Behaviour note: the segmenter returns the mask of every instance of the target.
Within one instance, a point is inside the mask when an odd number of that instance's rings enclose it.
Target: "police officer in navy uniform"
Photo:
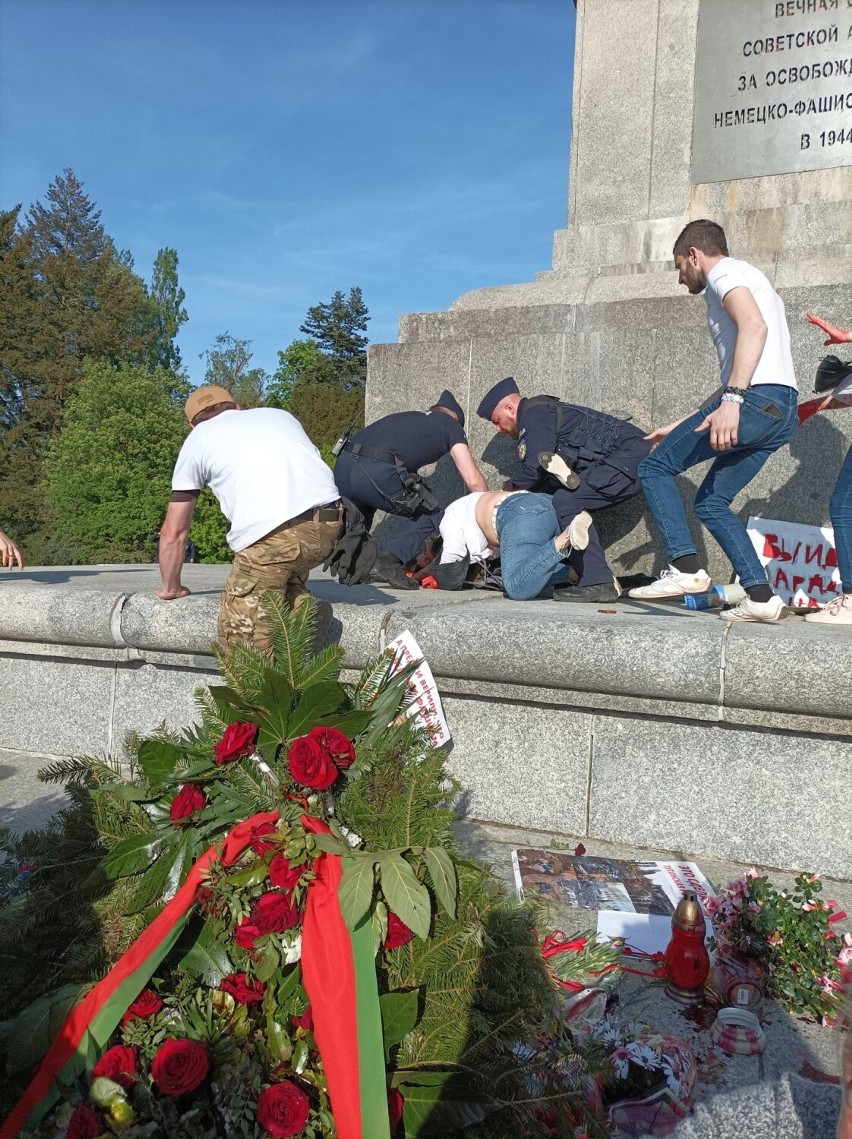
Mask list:
[[[599,411],[566,403],[553,396],[522,397],[512,376],[491,387],[478,407],[478,415],[494,424],[498,432],[517,439],[520,467],[503,489],[524,489],[553,494],[554,508],[563,529],[582,511],[592,512],[631,499],[642,490],[636,474],[640,462],[649,454],[651,444],[645,441],[643,429]],[[554,600],[563,601],[607,602],[616,600],[622,591],[607,562],[595,526],[591,526],[587,549],[571,551],[567,561],[579,578],[577,585],[554,589]]]
[[[451,393],[445,389],[436,403],[427,411],[407,411],[388,415],[363,428],[345,441],[334,470],[336,484],[343,498],[350,500],[362,511],[369,529],[377,509],[402,518],[404,522],[379,550],[373,573],[374,580],[385,581],[398,588],[419,588],[418,583],[407,578],[404,571],[423,552],[427,538],[438,532],[443,511],[429,486],[416,472],[449,453],[469,491],[487,490],[487,484],[472,456],[464,430],[464,412]]]

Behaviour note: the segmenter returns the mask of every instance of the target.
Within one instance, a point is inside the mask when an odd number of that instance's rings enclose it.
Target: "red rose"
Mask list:
[[[288,751],[289,768],[292,776],[296,782],[316,790],[325,790],[333,784],[338,775],[338,769],[327,752],[319,744],[316,740],[309,737],[301,737],[293,742]]]
[[[260,1090],[257,1103],[257,1121],[264,1130],[275,1139],[284,1139],[301,1134],[304,1129],[308,1119],[310,1103],[307,1097],[292,1081],[284,1081]]]
[[[256,927],[260,935],[283,932],[299,924],[299,913],[289,893],[269,892],[262,894],[251,911],[250,920]]]
[[[123,1026],[136,1017],[147,1019],[163,1009],[163,1002],[157,994],[149,989],[144,989],[139,995],[129,1006],[121,1022]]]
[[[215,745],[214,752],[215,763],[221,765],[251,753],[259,730],[257,724],[246,722],[237,722],[229,725],[220,741]]]
[[[351,741],[345,734],[334,728],[320,726],[312,729],[307,738],[315,739],[330,756],[338,768],[346,770],[355,761],[356,755],[354,747]]]
[[[401,1093],[397,1088],[391,1088],[388,1093],[388,1108],[391,1134],[395,1132],[402,1118],[404,1105],[404,1098]]]
[[[188,817],[204,808],[207,803],[206,797],[201,789],[195,784],[190,784],[184,784],[172,802],[169,813],[171,819],[175,822]]]
[[[265,986],[262,982],[247,978],[246,973],[234,973],[224,978],[220,984],[220,989],[229,994],[240,1004],[245,1005],[262,1002],[264,998]]]
[[[277,826],[272,822],[268,821],[252,827],[250,843],[251,847],[255,854],[261,856],[266,852],[275,848],[274,844],[269,842],[265,841],[264,836],[278,833]]]
[[[314,1024],[311,1004],[308,1004],[303,1013],[292,1018],[294,1024],[297,1028],[301,1028],[307,1031],[312,1031]]]
[[[66,1132],[66,1139],[97,1139],[107,1131],[107,1127],[99,1112],[90,1103],[84,1103],[76,1108],[69,1121]]]
[[[255,940],[260,936],[260,931],[256,924],[243,920],[236,928],[234,932],[234,939],[237,945],[244,949],[249,950],[253,949]]]
[[[107,1077],[128,1091],[133,1085],[137,1068],[137,1048],[129,1046],[117,1045],[108,1049],[92,1069],[92,1080],[101,1077]]]
[[[414,935],[412,930],[393,912],[389,910],[388,917],[388,930],[387,935],[383,943],[383,947],[388,950],[403,946],[409,943],[412,939]]]
[[[163,1094],[175,1097],[191,1092],[198,1088],[208,1073],[210,1064],[208,1050],[203,1043],[184,1038],[172,1038],[165,1041],[160,1047],[154,1057],[151,1066],[151,1074],[156,1085]]]
[[[292,890],[297,884],[306,870],[306,865],[293,866],[290,862],[282,853],[278,853],[272,859],[269,866],[269,879],[272,885],[287,890]]]

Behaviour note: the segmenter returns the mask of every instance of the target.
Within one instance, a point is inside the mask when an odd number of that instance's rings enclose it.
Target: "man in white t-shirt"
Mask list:
[[[651,454],[640,463],[638,474],[653,517],[663,539],[669,566],[654,583],[631,590],[629,597],[647,599],[678,598],[711,590],[712,580],[700,564],[674,477],[695,465],[715,459],[695,496],[694,511],[728,556],[747,596],[738,606],[720,613],[725,621],[779,621],[787,610],[772,588],[743,524],[730,508],[732,500],[755,476],[771,454],[792,438],[797,424],[797,391],[784,304],[763,273],[747,263],[730,258],[723,228],[704,218],[687,224],[677,239],[673,251],[680,282],[694,295],[704,292],[709,329],[720,363],[721,385],[695,412],[646,436],[654,445]]]
[[[327,559],[340,533],[341,508],[332,473],[298,421],[286,411],[268,408],[240,410],[226,389],[210,384],[195,390],[186,401],[185,412],[192,428],[179,453],[172,479],[172,492],[159,543],[159,559],[163,587],[156,595],[166,601],[186,596],[190,591],[180,583],[185,547],[198,494],[208,485],[232,526],[226,538],[236,557],[221,598],[217,634],[223,647],[247,641],[269,656],[272,651],[269,621],[260,599],[264,589],[280,590],[291,608],[297,608],[309,595],[305,585],[309,571]]]

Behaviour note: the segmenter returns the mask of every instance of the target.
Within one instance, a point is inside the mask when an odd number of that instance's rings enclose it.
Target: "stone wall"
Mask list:
[[[768,274],[787,307],[800,390],[807,399],[823,349],[821,336],[804,319],[812,310],[847,328],[852,316],[852,165],[809,170],[694,185],[690,177],[699,0],[578,0],[568,227],[555,233],[552,268],[529,283],[476,290],[457,299],[446,312],[400,316],[398,344],[370,347],[367,395],[367,421],[390,412],[429,404],[443,387],[451,388],[468,415],[470,443],[493,487],[501,485],[515,463],[512,444],[474,416],[481,395],[498,379],[513,374],[525,394],[548,393],[625,416],[650,429],[685,414],[718,385],[718,366],[706,329],[704,299],[690,297],[678,286],[670,255],[674,239],[687,220],[708,215],[726,227],[732,255],[751,261]],[[852,436],[852,414],[840,412],[810,420],[790,446],[777,453],[733,505],[741,513],[826,525],[831,486]],[[659,570],[662,550],[639,501],[598,516],[600,531],[618,573]],[[712,539],[696,523],[692,533],[709,572],[728,581],[731,568]],[[447,501],[464,490],[452,467],[443,464],[436,480]],[[688,502],[704,471],[699,467],[681,480]],[[617,23],[630,51],[614,51],[612,29]],[[839,119],[852,131],[852,111],[841,111]],[[743,0],[743,4],[766,7],[767,0]]]
[[[449,764],[464,786],[463,811],[470,818],[664,850],[852,878],[852,856],[848,841],[852,816],[852,691],[848,636],[791,620],[774,627],[729,628],[714,615],[674,607],[617,605],[615,613],[546,602],[517,603],[478,593],[400,596],[370,586],[347,590],[328,580],[316,580],[312,591],[334,604],[331,636],[344,647],[347,675],[360,668],[405,628],[412,630],[439,683],[454,740]],[[217,675],[209,646],[215,630],[217,596],[203,594],[163,605],[149,594],[81,588],[79,584],[17,586],[4,579],[0,593],[0,748],[18,752],[36,770],[40,756],[117,752],[126,731],[151,731],[160,721],[179,728],[194,719],[193,690]]]

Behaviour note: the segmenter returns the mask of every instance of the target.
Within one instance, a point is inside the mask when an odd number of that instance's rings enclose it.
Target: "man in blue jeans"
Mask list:
[[[490,491],[473,493],[455,501],[446,508],[440,526],[443,545],[439,566],[484,561],[499,552],[503,589],[511,600],[529,600],[538,596],[546,586],[567,578],[568,570],[566,560],[573,550],[584,550],[588,545],[592,519],[588,512],[581,512],[561,531],[551,496],[523,491]],[[452,585],[444,585],[440,568],[434,575],[442,588],[461,588],[463,579],[452,573]]]
[[[775,622],[786,616],[786,608],[773,590],[743,524],[730,508],[734,498],[755,476],[771,454],[791,439],[797,424],[797,391],[784,304],[763,273],[747,263],[730,258],[723,228],[704,218],[688,224],[677,238],[673,251],[680,282],[694,295],[705,293],[708,327],[720,363],[721,385],[697,410],[680,420],[651,432],[646,438],[654,444],[651,454],[640,463],[638,475],[670,564],[654,583],[631,590],[628,596],[643,599],[681,598],[684,594],[709,592],[713,581],[701,566],[687,524],[683,504],[674,481],[677,474],[716,457],[695,496],[694,510],[729,558],[747,596],[739,605],[720,614],[727,622]]]

